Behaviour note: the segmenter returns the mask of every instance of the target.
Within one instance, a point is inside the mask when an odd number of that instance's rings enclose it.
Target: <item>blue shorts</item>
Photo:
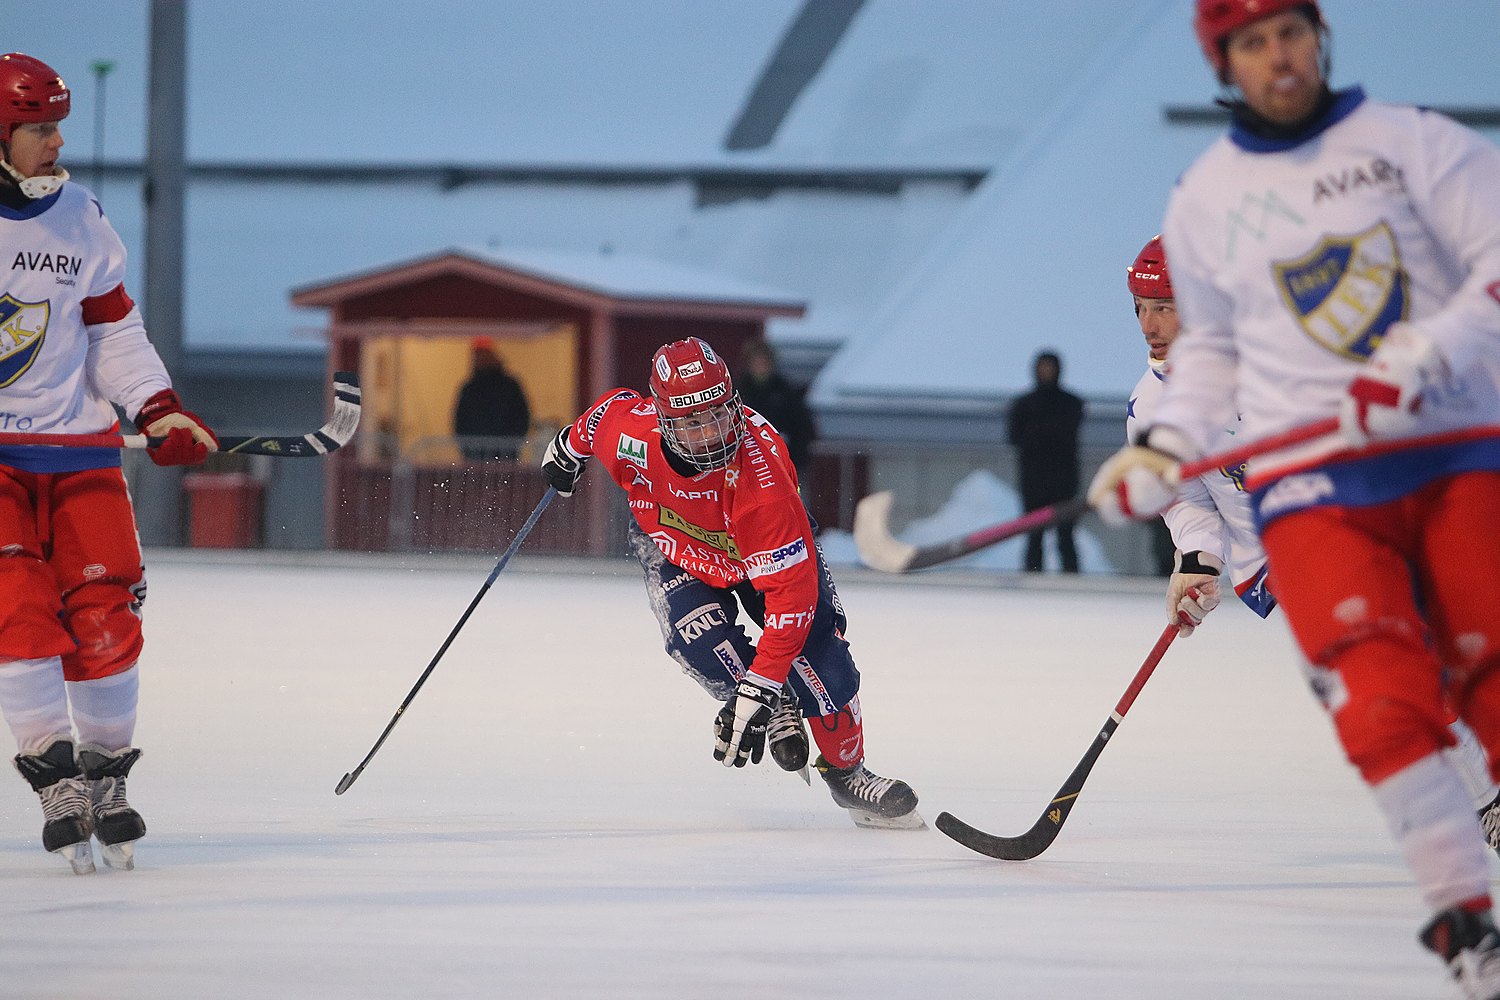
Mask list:
[[[667,653],[716,700],[727,701],[754,657],[755,645],[739,621],[742,612],[759,627],[764,621],[764,597],[747,582],[732,588],[718,588],[702,581],[667,560],[652,540],[632,521],[628,531],[628,545],[642,566],[650,604],[658,621]],[[806,717],[829,715],[845,707],[858,691],[860,676],[843,635],[846,625],[845,613],[820,550],[816,552],[819,594],[809,635],[787,678]]]

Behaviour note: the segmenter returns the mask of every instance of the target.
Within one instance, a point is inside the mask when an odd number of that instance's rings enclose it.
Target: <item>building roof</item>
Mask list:
[[[674,304],[717,305],[788,317],[801,316],[805,305],[791,294],[730,278],[715,272],[692,269],[642,257],[610,253],[572,253],[563,251],[510,249],[503,252],[469,247],[452,247],[415,259],[385,263],[357,273],[324,279],[292,290],[294,304],[306,307],[330,306],[351,295],[397,287],[433,273],[459,270],[468,275],[503,285],[522,280],[534,287],[543,286],[556,296],[577,300],[588,306],[603,299],[613,303],[650,303],[660,308]]]

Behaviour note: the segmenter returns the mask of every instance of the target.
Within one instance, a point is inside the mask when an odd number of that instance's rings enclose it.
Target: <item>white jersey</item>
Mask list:
[[[133,416],[152,395],[171,386],[162,360],[148,340],[139,310],[124,291],[125,247],[90,191],[70,180],[54,194],[17,209],[0,204],[0,261],[6,268],[0,287],[0,431],[67,433],[109,432],[118,423],[112,402]],[[0,464],[40,473],[119,465],[118,449],[0,448]]]
[[[1310,137],[1283,142],[1258,138],[1237,127],[1207,150],[1179,180],[1169,203],[1163,235],[1183,329],[1172,350],[1173,373],[1156,420],[1186,432],[1205,452],[1215,445],[1223,428],[1241,414],[1251,440],[1336,415],[1346,388],[1393,322],[1407,320],[1436,342],[1455,375],[1439,394],[1426,395],[1415,431],[1400,440],[1381,442],[1354,461],[1337,435],[1255,459],[1249,475],[1260,521],[1319,502],[1357,505],[1387,502],[1440,475],[1472,469],[1500,468],[1500,150],[1439,114],[1369,101],[1357,87],[1344,92]]]
[[[1175,502],[1162,515],[1177,549],[1182,552],[1202,551],[1221,559],[1238,596],[1264,618],[1276,604],[1266,589],[1267,559],[1256,534],[1249,497],[1244,488],[1244,464],[1234,467],[1222,467],[1180,484]],[[1127,412],[1126,441],[1135,441],[1139,432],[1152,423],[1166,383],[1166,372],[1151,365],[1132,391]],[[1239,420],[1222,430],[1212,447],[1216,452],[1233,448],[1241,441]]]

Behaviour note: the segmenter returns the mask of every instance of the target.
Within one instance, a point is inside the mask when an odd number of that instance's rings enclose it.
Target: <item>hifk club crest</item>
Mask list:
[[[1408,278],[1402,269],[1395,237],[1385,221],[1349,237],[1324,237],[1314,249],[1301,258],[1271,265],[1284,301],[1303,329],[1314,341],[1340,356],[1356,360],[1367,359],[1391,324],[1405,318],[1409,308]]]
[[[19,301],[7,293],[0,296],[0,387],[9,386],[27,370],[35,359],[45,338],[45,334],[50,316],[49,302],[28,303]]]

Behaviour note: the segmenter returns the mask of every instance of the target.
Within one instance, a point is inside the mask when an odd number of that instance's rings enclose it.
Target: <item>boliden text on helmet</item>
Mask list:
[[[669,398],[670,405],[674,409],[682,409],[689,408],[712,402],[726,395],[728,390],[724,384],[720,383],[694,393],[682,395],[674,395]]]

